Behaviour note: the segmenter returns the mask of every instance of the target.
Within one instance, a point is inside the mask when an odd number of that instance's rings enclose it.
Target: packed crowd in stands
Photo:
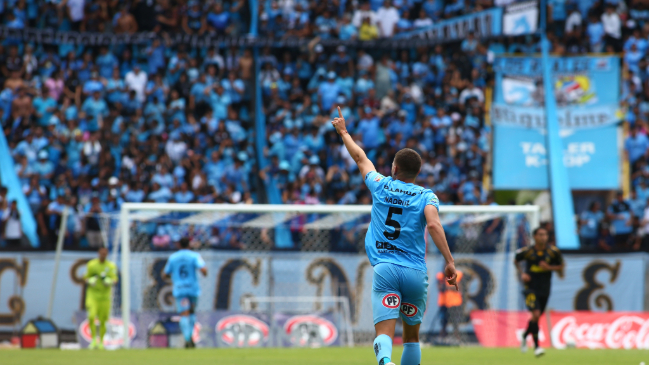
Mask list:
[[[340,107],[348,122],[348,128],[365,149],[381,174],[390,175],[392,158],[398,149],[408,147],[418,150],[425,161],[418,183],[433,189],[446,204],[494,204],[490,192],[481,185],[489,168],[491,131],[484,119],[486,86],[493,82],[489,67],[496,53],[532,53],[539,49],[538,39],[532,36],[503,39],[479,40],[471,34],[461,42],[440,46],[401,50],[322,46],[319,39],[370,40],[425,27],[437,21],[494,6],[492,1],[397,0],[360,2],[262,1],[260,5],[260,37],[307,37],[312,40],[305,49],[265,48],[260,51],[261,73],[255,78],[252,50],[240,48],[195,48],[169,45],[164,37],[145,46],[84,46],[27,44],[9,39],[0,44],[0,119],[14,158],[17,171],[46,247],[54,242],[63,205],[74,209],[69,223],[69,243],[86,236],[84,245],[96,245],[98,222],[92,214],[118,211],[122,202],[250,203],[270,200],[265,187],[275,188],[282,203],[367,204],[371,199],[354,164],[329,122]],[[633,133],[625,145],[633,166],[637,200],[645,201],[644,178],[649,172],[644,158],[648,155],[646,83],[649,9],[641,1],[550,1],[553,53],[568,54],[609,51],[624,52],[625,74],[623,95]],[[0,14],[6,27],[125,33],[138,32],[238,35],[247,33],[251,19],[248,1],[218,2],[137,0],[132,3],[71,0],[41,2],[20,0],[0,3]],[[611,205],[606,214],[597,214],[595,235],[588,231],[592,219],[582,214],[580,233],[585,247],[639,246],[630,235],[626,240],[606,235],[607,221],[614,226],[622,217],[618,210],[627,207],[638,231],[645,225],[643,207],[625,201]],[[254,85],[261,87],[266,128],[267,149],[262,152],[269,164],[260,170],[254,147]]]
[[[120,1],[58,0],[50,1],[11,0],[0,2],[0,14],[4,14],[4,25],[14,29],[35,28],[66,31],[109,32],[117,34],[144,32],[229,35],[247,34],[251,20],[251,11],[249,1],[245,0],[201,2],[197,0],[135,0],[129,4]],[[305,38],[316,37],[323,39],[337,38],[344,40],[355,38],[362,40],[391,37],[395,34],[423,28],[441,20],[480,11],[493,6],[493,0],[443,0],[385,1],[381,0],[320,2],[312,1],[273,0],[269,1],[259,1],[259,32],[262,37],[282,38],[293,37]]]

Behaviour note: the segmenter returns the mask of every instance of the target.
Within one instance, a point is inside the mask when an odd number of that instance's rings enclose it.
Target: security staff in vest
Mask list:
[[[438,304],[441,321],[441,326],[440,337],[444,338],[447,334],[446,329],[450,320],[454,330],[455,336],[459,338],[459,325],[462,315],[462,306],[463,300],[461,292],[456,290],[454,285],[449,285],[446,281],[445,275],[443,272],[439,272],[436,277],[438,286]],[[457,273],[457,283],[459,284],[463,277],[463,273],[458,270]]]

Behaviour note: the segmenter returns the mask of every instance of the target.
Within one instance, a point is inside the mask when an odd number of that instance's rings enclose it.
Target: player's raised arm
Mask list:
[[[361,147],[357,145],[346,129],[345,121],[339,106],[338,109],[339,117],[333,119],[332,124],[338,133],[342,138],[344,144],[353,159],[356,163],[363,178],[365,178],[368,173],[372,171],[376,171],[375,167],[371,161],[367,157],[365,153]]]
[[[427,224],[427,228],[436,246],[446,261],[445,273],[446,279],[449,285],[454,285],[457,291],[458,290],[457,275],[454,264],[454,260],[450,251],[436,206],[431,205],[427,205],[424,210],[424,212]]]

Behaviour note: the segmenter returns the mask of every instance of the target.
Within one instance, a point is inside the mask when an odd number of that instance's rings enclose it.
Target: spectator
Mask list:
[[[20,213],[18,209],[17,202],[13,200],[9,202],[9,203],[7,208],[3,209],[2,220],[4,228],[3,237],[5,240],[8,248],[20,248],[21,244],[22,234],[22,226],[20,220]],[[6,204],[6,201],[3,203]]]
[[[148,79],[147,74],[141,70],[139,65],[135,64],[132,71],[129,71],[124,78],[124,82],[126,86],[129,90],[135,91],[137,99],[140,103],[145,102],[145,89]]]
[[[582,249],[591,249],[597,247],[600,228],[602,222],[605,217],[603,212],[601,212],[601,208],[599,202],[593,201],[590,205],[588,210],[581,213],[580,218],[580,227],[579,234],[581,246]]]
[[[618,191],[616,199],[611,205],[608,210],[608,215],[612,225],[614,242],[616,248],[625,248],[629,245],[632,231],[633,231],[632,220],[633,217],[629,203],[624,199],[622,191]]]
[[[369,19],[369,23],[372,25],[376,25],[378,22],[378,17],[377,13],[371,10],[369,1],[365,1],[361,3],[359,8],[355,10],[352,20],[352,24],[355,28],[360,29],[365,19]]]
[[[392,37],[395,32],[395,27],[400,20],[400,16],[398,11],[392,4],[391,0],[384,0],[382,7],[378,9],[376,15],[378,19],[378,23],[380,32],[380,38],[388,38]]]
[[[99,196],[96,192],[92,197],[91,202],[84,207],[85,219],[85,236],[90,247],[96,248],[104,246],[99,220],[99,216],[103,211],[100,204]]]
[[[112,21],[113,31],[117,34],[125,33],[126,34],[135,34],[138,30],[138,24],[134,16],[129,12],[128,5],[124,4],[121,7],[119,12],[115,14]]]
[[[367,17],[363,19],[363,20],[361,25],[359,29],[359,34],[358,39],[362,41],[368,41],[378,39],[379,35],[377,26],[371,23],[371,18]]]
[[[618,53],[621,49],[621,31],[622,25],[621,20],[618,14],[615,10],[615,6],[612,4],[607,4],[605,12],[601,15],[601,20],[605,34],[604,38],[606,46],[611,46]]]
[[[433,23],[431,19],[427,16],[425,11],[423,9],[421,10],[420,10],[418,18],[413,21],[413,28],[416,29],[424,29],[429,27],[433,25]]]
[[[352,40],[357,38],[358,34],[358,29],[352,22],[351,16],[348,14],[343,14],[342,22],[338,25],[338,29],[337,31],[339,40]]]
[[[565,27],[565,33],[569,35],[581,29],[582,25],[582,16],[578,8],[572,7],[566,20]]]
[[[182,19],[182,28],[185,33],[190,34],[196,34],[200,35],[204,33],[207,29],[206,17],[203,12],[201,8],[201,4],[196,0],[190,0],[188,3],[188,7]]]
[[[72,30],[79,31],[83,22],[84,18],[84,14],[85,0],[63,0],[59,6],[62,7],[67,7],[68,16],[70,20],[71,24],[70,25]]]
[[[471,53],[475,51],[478,44],[473,31],[470,31],[468,34],[466,39],[462,41],[461,46],[462,51],[469,53]]]
[[[630,135],[626,139],[624,144],[625,152],[629,161],[631,164],[633,171],[636,171],[637,167],[637,163],[640,158],[646,155],[647,151],[649,148],[649,140],[645,134],[640,133],[640,128],[637,126],[632,127]]]
[[[339,94],[340,90],[339,86],[335,83],[336,77],[335,72],[331,71],[327,74],[327,81],[321,84],[318,88],[318,96],[319,102],[321,109],[325,111],[329,111],[332,109],[334,101],[336,100]]]
[[[605,31],[602,23],[598,17],[591,15],[587,28],[586,32],[588,36],[590,47],[590,51],[597,53],[604,51],[605,37]]]

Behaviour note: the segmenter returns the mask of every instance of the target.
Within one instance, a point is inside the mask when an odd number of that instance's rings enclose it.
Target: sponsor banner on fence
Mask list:
[[[539,16],[539,6],[537,1],[528,1],[525,2],[510,4],[506,7],[503,16],[503,34],[513,36],[534,33],[537,31]]]
[[[197,313],[195,326],[192,338],[198,347],[215,347],[238,348],[275,346],[280,347],[314,347],[341,346],[338,323],[332,315],[327,313],[295,314],[279,312],[273,315],[273,322],[268,320],[268,316],[262,313],[249,313],[226,311],[214,311],[205,313]],[[174,313],[148,312],[132,312],[129,333],[132,348],[146,348],[149,343],[149,331],[160,321],[178,322],[181,318]],[[112,349],[121,347],[123,343],[123,323],[120,318],[114,317],[109,321],[104,339],[105,348]],[[76,323],[81,323],[77,327],[77,336],[82,348],[87,348],[92,339],[86,312],[78,310],[75,314]],[[273,334],[278,337],[272,339]]]
[[[539,322],[539,340],[542,347],[553,347],[559,349],[571,347],[594,349],[649,349],[649,313],[643,312],[596,312],[584,311],[564,312],[552,311],[542,316]],[[481,345],[487,347],[518,347],[529,320],[529,313],[522,311],[473,311],[470,316],[477,337]],[[531,336],[527,336],[528,345],[532,344]],[[549,316],[550,328],[548,328],[548,320],[545,316]]]
[[[200,279],[202,293],[196,306],[201,342],[209,346],[239,346],[233,331],[242,329],[251,334],[245,342],[246,346],[264,346],[267,330],[261,322],[269,328],[274,326],[266,317],[243,313],[242,301],[246,298],[273,296],[342,296],[348,298],[353,332],[374,333],[371,298],[373,269],[365,255],[334,253],[270,253],[205,251],[200,253],[205,259],[210,277]],[[603,311],[644,311],[645,276],[636,274],[644,271],[649,259],[649,253],[599,255],[565,254],[565,277],[554,276],[548,309],[564,311],[586,310]],[[0,331],[10,331],[28,320],[47,313],[48,300],[43,300],[43,293],[49,293],[54,265],[54,253],[5,253],[0,260]],[[525,309],[521,286],[512,263],[514,253],[456,254],[456,265],[464,274],[462,283],[463,307],[462,330],[470,330],[469,314],[475,310],[520,310]],[[159,276],[170,254],[162,252],[131,253],[131,303],[134,346],[145,346],[149,324],[176,314],[170,283]],[[85,319],[85,315],[75,321],[75,313],[84,310],[85,294],[83,276],[86,264],[95,254],[63,252],[54,300],[52,320],[62,329],[76,329]],[[428,291],[428,309],[423,315],[422,332],[438,331],[440,327],[437,286],[431,281]],[[305,304],[285,302],[277,313],[320,313],[320,317],[338,326],[338,321],[321,313],[335,312],[333,304]],[[325,344],[335,337],[324,323],[309,324],[308,318],[299,318],[298,326],[288,326],[290,338],[297,328],[318,328],[320,338]],[[433,279],[444,266],[443,258],[431,252],[426,259],[429,277]],[[386,304],[397,307],[406,315],[413,313],[407,304],[385,298]],[[114,312],[119,311],[120,285],[115,288]],[[245,321],[240,315],[252,315],[256,320]],[[278,327],[284,325],[284,319],[275,318]],[[229,315],[240,316],[220,322]]]
[[[341,344],[339,338],[339,331],[332,316],[329,314],[320,315],[306,314],[301,314],[293,315],[285,313],[276,313],[274,316],[275,325],[281,330],[277,331],[281,334],[281,346],[292,347],[311,347],[338,346]]]
[[[103,340],[103,343],[106,349],[116,349],[122,347],[124,338],[124,328],[122,319],[119,317],[110,317],[106,325],[106,333]],[[82,348],[87,348],[93,339],[91,333],[90,324],[87,318],[86,312],[80,311],[75,313],[75,321],[78,325],[76,329],[78,341]],[[129,327],[129,337],[133,342],[138,335],[141,337],[144,334],[139,334],[137,330],[138,324],[138,319],[136,314],[132,312]],[[99,323],[97,320],[95,324],[97,330],[96,333],[99,334]]]
[[[568,169],[571,189],[615,189],[619,187],[620,155],[617,125],[621,119],[619,108],[619,58],[611,56],[594,57],[552,57],[550,63],[553,74],[554,93],[557,104],[557,114],[564,150],[564,163]],[[548,181],[545,126],[546,122],[542,76],[542,64],[540,58],[530,57],[499,57],[494,64],[496,84],[491,114],[494,125],[494,159],[493,180],[495,189],[548,189]]]

